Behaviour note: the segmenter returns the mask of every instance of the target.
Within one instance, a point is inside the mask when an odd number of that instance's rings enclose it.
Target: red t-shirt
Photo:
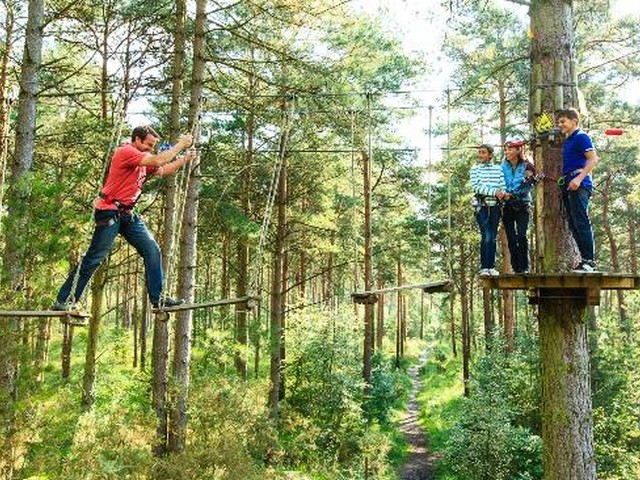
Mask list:
[[[100,193],[107,198],[98,198],[95,203],[95,208],[101,210],[118,210],[115,200],[124,205],[131,205],[136,202],[141,193],[142,187],[147,176],[152,174],[158,169],[155,167],[141,166],[140,162],[148,153],[140,151],[131,144],[124,144],[115,151],[111,161],[109,172],[104,185]]]

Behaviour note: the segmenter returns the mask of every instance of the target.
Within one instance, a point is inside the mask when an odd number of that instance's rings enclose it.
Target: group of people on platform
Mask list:
[[[513,273],[522,274],[529,273],[530,269],[527,233],[532,201],[532,189],[540,177],[536,172],[534,166],[525,156],[526,141],[507,141],[504,146],[504,158],[500,164],[493,163],[494,150],[492,146],[483,143],[478,149],[478,163],[470,169],[470,182],[474,194],[473,204],[481,235],[480,252],[481,268],[479,274],[483,276],[500,274],[495,267],[497,233],[501,218],[506,234]],[[564,135],[562,176],[557,182],[562,191],[562,201],[569,227],[582,258],[573,271],[587,273],[596,271],[594,240],[588,209],[593,187],[590,175],[598,159],[591,139],[579,126],[579,113],[574,109],[566,109],[557,113],[557,122],[560,132]]]

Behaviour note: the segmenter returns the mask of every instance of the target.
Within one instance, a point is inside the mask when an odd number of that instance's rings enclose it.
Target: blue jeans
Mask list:
[[[480,207],[476,207],[476,219],[480,228],[481,238],[480,248],[481,264],[481,269],[490,269],[495,268],[495,266],[497,230],[501,215],[501,207],[497,206],[484,206]]]
[[[594,241],[593,232],[588,213],[589,200],[591,195],[591,190],[582,187],[574,191],[563,189],[563,203],[567,214],[568,224],[571,232],[576,242],[582,258],[582,260],[595,260]]]
[[[503,223],[508,242],[512,268],[515,273],[520,273],[529,270],[527,231],[530,217],[528,206],[521,206],[513,208],[507,204],[503,210]]]
[[[129,212],[119,212],[115,210],[96,210],[94,214],[96,224],[90,246],[79,266],[75,267],[70,273],[57,296],[57,302],[66,304],[70,298],[73,284],[77,269],[80,268],[78,279],[74,294],[75,301],[80,300],[86,286],[95,271],[110,251],[118,233],[122,235],[128,243],[134,247],[144,260],[147,290],[151,303],[158,303],[162,292],[163,276],[160,248],[140,216]]]

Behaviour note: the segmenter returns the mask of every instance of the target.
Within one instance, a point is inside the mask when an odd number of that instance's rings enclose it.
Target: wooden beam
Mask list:
[[[40,318],[63,317],[86,319],[90,317],[88,313],[80,311],[69,311],[47,310],[0,310],[0,317],[19,317]]]
[[[247,303],[249,308],[254,307],[262,298],[255,296],[246,296],[237,298],[214,300],[197,303],[186,303],[171,307],[167,307],[160,309],[154,309],[153,313],[168,313],[181,311],[192,310],[228,305]]]
[[[351,297],[361,297],[365,296],[383,294],[413,289],[420,289],[426,293],[446,292],[451,290],[452,286],[452,282],[448,280],[421,284],[415,284],[392,287],[380,289],[361,292],[354,292]]]

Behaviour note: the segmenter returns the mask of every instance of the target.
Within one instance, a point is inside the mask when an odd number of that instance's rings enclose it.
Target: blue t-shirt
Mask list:
[[[584,168],[587,162],[585,153],[589,151],[594,151],[594,146],[589,136],[579,128],[565,140],[563,148],[563,175],[567,176],[565,185],[569,183],[579,172],[569,176],[566,175],[576,170]],[[583,180],[581,184],[584,188],[592,189],[591,175],[587,175]]]

